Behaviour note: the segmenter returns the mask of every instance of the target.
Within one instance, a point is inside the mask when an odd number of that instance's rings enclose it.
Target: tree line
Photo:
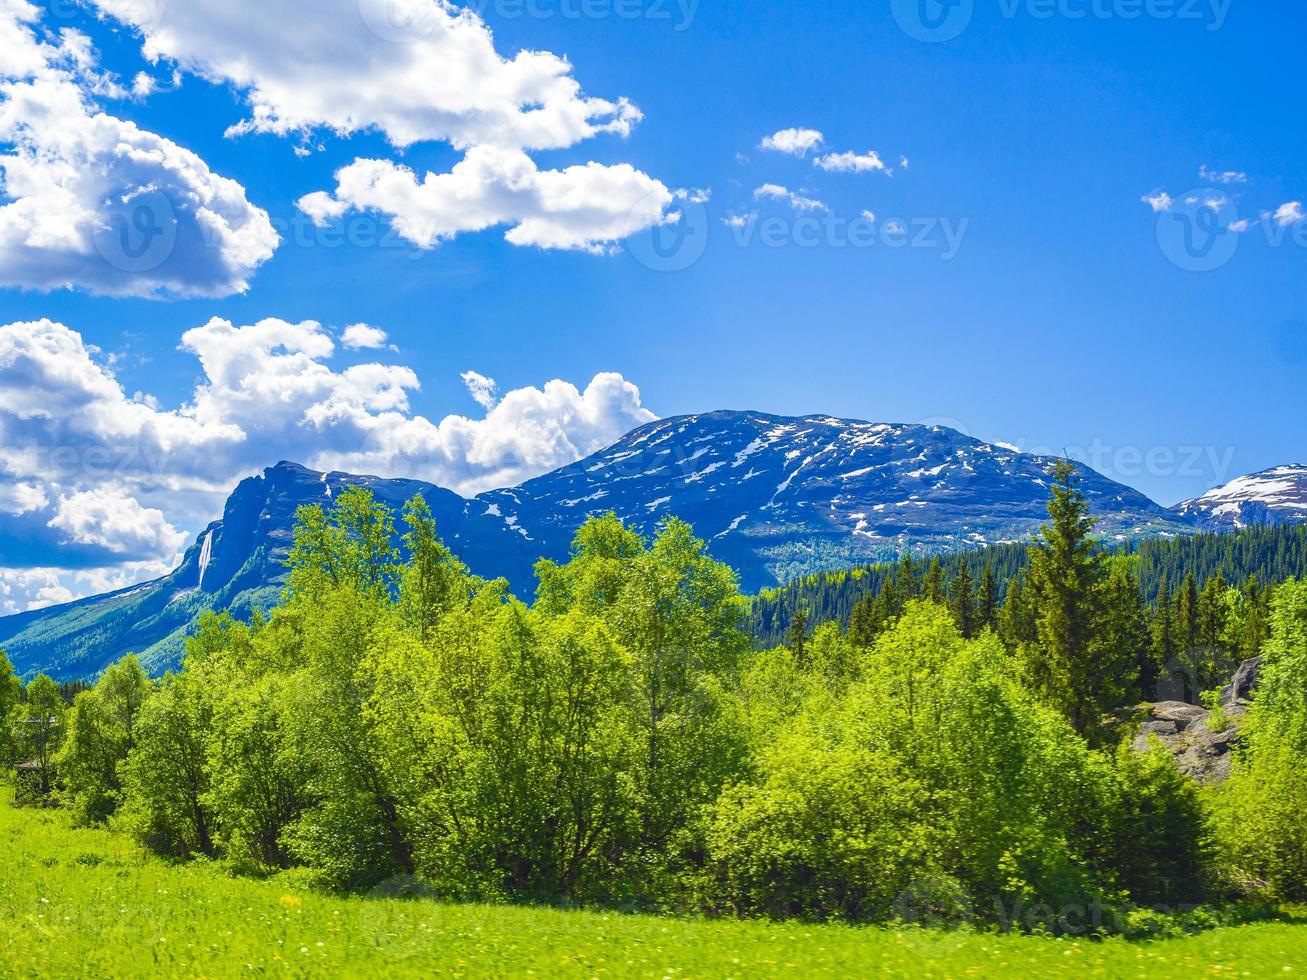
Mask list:
[[[1258,656],[1270,636],[1274,585],[1294,577],[1298,541],[1307,541],[1304,527],[1260,529],[1235,535],[1212,535],[1192,540],[1145,543],[1133,549],[1106,551],[1088,537],[1083,539],[1084,554],[1093,556],[1091,577],[1075,579],[1072,587],[1090,603],[1084,614],[1094,620],[1099,661],[1122,660],[1108,672],[1119,682],[1119,702],[1173,700],[1196,703],[1226,682],[1241,663]],[[908,554],[893,566],[877,566],[876,571],[838,573],[763,595],[749,604],[750,630],[792,647],[825,622],[844,626],[853,645],[866,648],[899,617],[906,603],[921,598],[947,608],[964,638],[992,629],[1010,651],[1041,650],[1037,625],[1046,614],[1045,603],[1066,603],[1051,588],[1049,574],[1038,565],[1041,549],[1024,545],[1020,561],[1009,546],[922,563]],[[1229,561],[1231,555],[1247,556],[1251,541],[1266,545],[1269,559]],[[1226,576],[1226,568],[1261,567],[1269,580],[1252,571],[1242,580]],[[846,618],[836,614],[839,606],[849,607]],[[1191,566],[1178,558],[1186,554],[1194,559]]]
[[[1254,577],[1262,588],[1307,575],[1307,524],[1285,524],[1253,527],[1230,533],[1207,532],[1184,537],[1151,538],[1125,543],[1099,542],[1095,545],[1107,555],[1129,561],[1146,604],[1152,606],[1166,584],[1169,596],[1192,574],[1201,589],[1208,580],[1220,577],[1230,584],[1245,586]],[[887,581],[904,576],[901,560],[812,575],[792,581],[782,587],[766,590],[750,601],[747,630],[765,645],[781,642],[796,613],[802,611],[812,625],[834,619],[847,627],[855,606],[869,593],[873,598]],[[1028,569],[1029,543],[1008,543],[943,556],[905,557],[914,577],[923,576],[937,560],[946,585],[961,575],[963,566],[972,583],[980,583],[988,567],[1000,603],[1010,584]]]
[[[397,517],[360,488],[299,512],[287,588],[279,606],[244,623],[217,613],[199,623],[181,670],[154,681],[128,656],[67,704],[49,678],[0,683],[12,757],[38,763],[49,795],[85,823],[111,825],[163,855],[213,858],[259,874],[292,868],[331,889],[419,889],[450,898],[881,922],[914,914],[1010,921],[1000,910],[1104,908],[1128,917],[1140,906],[1204,902],[1246,892],[1295,899],[1306,895],[1307,776],[1301,775],[1307,705],[1307,584],[1286,581],[1267,602],[1266,684],[1248,757],[1220,791],[1201,791],[1160,747],[1136,753],[1111,715],[1130,703],[1141,680],[1142,598],[1129,564],[1099,551],[1073,469],[1057,468],[1048,524],[1032,546],[1020,588],[991,607],[984,579],[958,603],[931,569],[846,629],[836,622],[791,632],[790,642],[756,650],[734,572],[710,558],[687,524],[671,519],[647,542],[609,514],[580,528],[568,562],[540,561],[532,604],[511,597],[504,582],[476,578],[443,546],[426,505],[416,497],[398,518],[406,560],[395,546]]]

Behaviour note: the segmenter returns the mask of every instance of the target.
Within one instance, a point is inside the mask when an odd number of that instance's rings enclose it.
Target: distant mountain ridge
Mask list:
[[[364,486],[397,511],[414,494],[423,494],[448,545],[480,576],[506,578],[518,594],[529,597],[534,589],[533,565],[538,558],[566,559],[574,532],[590,515],[612,511],[645,536],[671,515],[691,522],[714,556],[733,565],[749,593],[802,575],[892,558],[906,549],[924,555],[1025,539],[1045,520],[1050,459],[987,444],[946,427],[872,423],[821,416],[790,418],[752,412],[715,412],[651,422],[592,456],[512,488],[490,491],[469,500],[424,481],[316,472],[286,461],[240,483],[226,503],[223,516],[200,533],[177,569],[163,579],[65,605],[0,619],[0,643],[24,675],[42,669],[61,677],[88,677],[127,652],[137,652],[155,671],[177,663],[191,622],[205,609],[231,609],[238,617],[275,603],[283,582],[296,509],[303,504],[329,504],[346,486]],[[1083,466],[1082,485],[1103,535],[1122,540],[1191,532],[1195,521]]]
[[[1307,522],[1307,465],[1285,465],[1242,477],[1209,491],[1201,497],[1180,504],[1174,510],[1180,518],[1204,530],[1238,529],[1258,525]]]

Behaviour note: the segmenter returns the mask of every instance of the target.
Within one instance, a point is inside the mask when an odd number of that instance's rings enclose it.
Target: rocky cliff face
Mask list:
[[[1199,706],[1173,701],[1142,705],[1132,722],[1138,726],[1133,745],[1136,751],[1146,751],[1155,741],[1171,752],[1181,770],[1198,781],[1209,784],[1222,782],[1229,777],[1234,751],[1240,743],[1240,730],[1259,680],[1261,659],[1257,658],[1244,663],[1222,693],[1221,724],[1216,724],[1212,712]]]

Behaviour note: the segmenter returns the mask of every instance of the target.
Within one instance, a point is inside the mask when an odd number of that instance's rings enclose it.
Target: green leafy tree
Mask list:
[[[12,726],[22,695],[22,683],[14,672],[12,665],[5,652],[0,649],[0,764],[12,761],[16,753],[16,747],[13,740]]]
[[[123,800],[116,822],[153,851],[174,856],[215,855],[218,825],[207,799],[210,783],[207,743],[211,733],[214,687],[202,671],[190,666],[181,673],[165,676],[156,693],[146,700],[135,723],[135,745],[122,766]]]
[[[94,688],[78,693],[65,719],[65,734],[57,762],[63,788],[62,796],[78,821],[87,824],[104,823],[114,814],[122,799],[121,767],[134,747],[137,722],[153,686],[135,655],[128,656],[107,668]]]
[[[67,706],[59,691],[58,685],[47,675],[42,674],[29,681],[24,692],[24,702],[17,712],[14,734],[19,757],[36,764],[36,792],[47,797],[56,787],[56,761],[63,733],[63,722]]]
[[[1307,754],[1307,581],[1289,581],[1276,591],[1260,686],[1247,725],[1246,748],[1229,782],[1219,791],[1216,813],[1220,850],[1229,876],[1242,885],[1260,881],[1278,899],[1299,902],[1307,899],[1307,772],[1302,763]]]
[[[686,523],[674,519],[665,523],[648,549],[611,514],[590,520],[577,533],[571,561],[561,566],[544,560],[537,566],[539,610],[555,616],[574,608],[602,618],[632,659],[632,688],[638,709],[642,764],[634,776],[639,794],[642,847],[652,856],[664,850],[703,804],[711,800],[743,764],[743,736],[730,715],[727,693],[735,683],[750,641],[740,629],[742,606],[734,571],[709,557]]]

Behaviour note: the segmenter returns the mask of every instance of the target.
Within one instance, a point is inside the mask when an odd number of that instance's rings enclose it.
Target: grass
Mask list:
[[[1285,977],[1307,971],[1307,926],[1279,923],[1220,929],[1183,939],[1146,943],[1100,942],[923,930],[692,920],[485,906],[452,906],[425,900],[338,898],[297,890],[288,879],[255,880],[227,877],[220,869],[202,865],[178,866],[146,856],[124,837],[103,831],[72,828],[61,811],[12,809],[7,790],[0,792],[0,977],[313,975],[378,976],[541,976],[744,977],[789,974],[938,977],[1026,975],[1136,977],[1169,974]]]

